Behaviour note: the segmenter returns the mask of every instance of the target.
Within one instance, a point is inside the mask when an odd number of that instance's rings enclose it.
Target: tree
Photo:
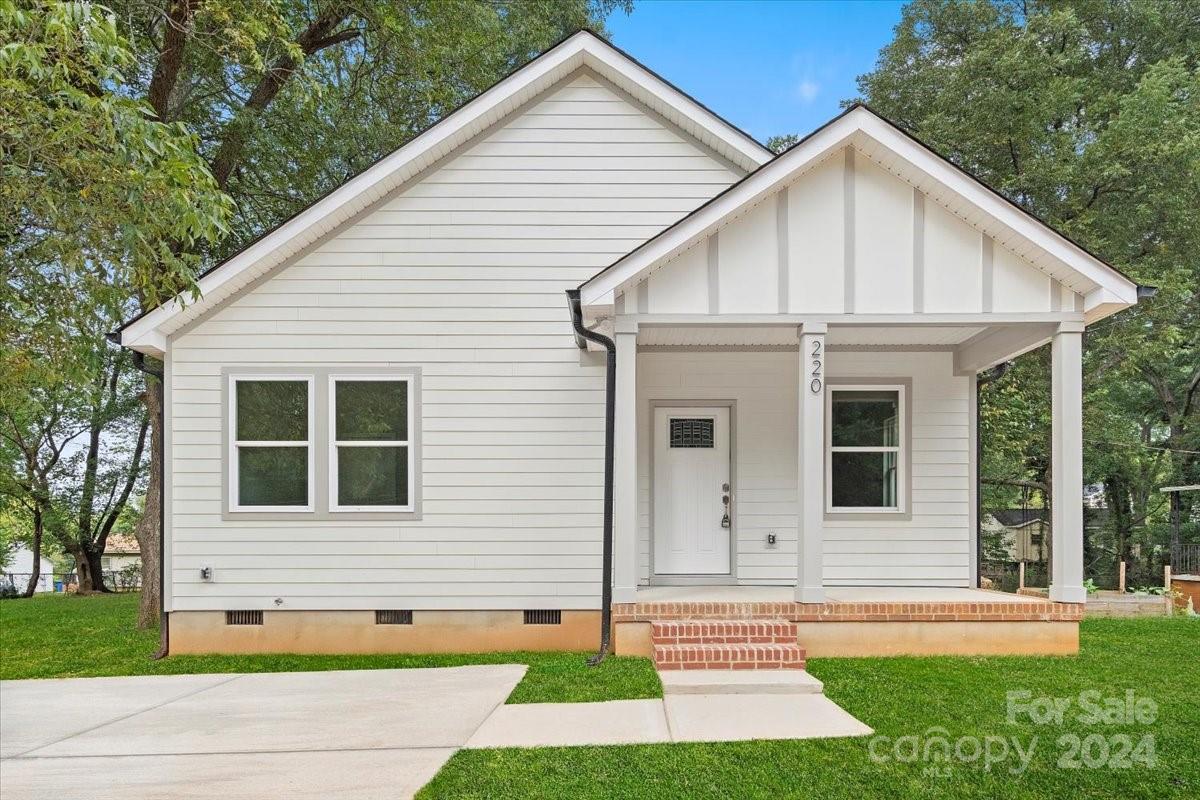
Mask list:
[[[165,296],[192,284],[198,243],[213,243],[224,233],[231,206],[197,153],[197,140],[183,125],[156,121],[149,105],[113,91],[134,64],[133,55],[108,11],[92,4],[50,2],[19,6],[7,0],[0,0],[0,171],[0,243],[4,280],[0,295],[0,396],[4,400],[0,427],[0,489],[28,515],[36,566],[44,534],[64,531],[68,518],[63,516],[64,484],[74,484],[76,527],[90,528],[108,512],[94,512],[109,471],[137,476],[140,456],[133,447],[123,463],[101,472],[103,444],[128,383],[115,371],[128,369],[127,360],[106,352],[101,333],[127,312],[131,290],[148,298]],[[81,459],[71,450],[86,432],[90,437]],[[127,491],[112,495],[113,506],[125,503]],[[111,401],[99,402],[97,391],[110,388]]]
[[[1143,283],[1158,287],[1158,295],[1088,330],[1085,357],[1085,473],[1107,485],[1118,531],[1115,558],[1124,556],[1133,523],[1158,513],[1154,489],[1164,481],[1195,481],[1200,465],[1200,202],[1200,3],[1190,0],[1067,3],[1042,0],[990,0],[983,2],[916,0],[905,7],[893,41],[882,50],[875,69],[858,80],[863,99],[959,165]],[[999,469],[998,476],[1044,483],[1045,388],[1022,368],[985,387],[980,405],[985,469]],[[1173,498],[1174,539],[1180,536],[1194,500],[1177,494]],[[997,453],[1022,453],[1025,458],[998,465]],[[1032,353],[1017,363],[1045,359]]]
[[[561,38],[585,26],[599,27],[614,8],[629,8],[632,0],[400,0],[368,0],[354,4],[327,0],[142,0],[114,3],[140,58],[121,91],[146,100],[160,121],[193,130],[217,186],[237,202],[231,236],[219,242],[192,239],[195,247],[178,246],[172,254],[194,253],[212,261],[230,253],[365,168]],[[152,426],[152,465],[144,513],[136,529],[144,568],[141,622],[157,618],[158,525],[161,493],[159,385],[151,379],[145,393]],[[142,309],[156,305],[162,293],[140,296]]]

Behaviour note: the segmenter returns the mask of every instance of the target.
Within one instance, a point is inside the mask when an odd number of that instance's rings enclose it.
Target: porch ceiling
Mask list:
[[[638,330],[637,342],[643,346],[798,346],[796,325],[767,326],[737,325],[715,325],[711,326],[643,326]],[[902,347],[943,346],[948,347],[963,343],[986,329],[978,326],[866,326],[830,325],[826,338],[827,346],[898,346]]]

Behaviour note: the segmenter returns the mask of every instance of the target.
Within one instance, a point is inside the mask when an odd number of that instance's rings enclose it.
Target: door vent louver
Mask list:
[[[375,624],[380,625],[413,625],[413,612],[410,610],[375,610]]]
[[[235,610],[235,611],[225,611],[225,621],[226,625],[263,625],[263,610]]]
[[[529,625],[557,625],[561,624],[561,610],[524,610],[524,624]]]

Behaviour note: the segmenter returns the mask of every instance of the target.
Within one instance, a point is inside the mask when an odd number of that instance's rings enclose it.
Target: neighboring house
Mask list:
[[[1139,286],[862,106],[854,106],[778,157],[604,41],[579,32],[201,277],[202,299],[170,302],[127,323],[113,338],[165,363],[166,598],[172,650],[466,650],[594,646],[603,604],[606,460],[612,463],[612,603],[618,652],[648,652],[656,619],[702,614],[785,617],[811,652],[1030,650],[1069,652],[1077,646],[1078,605],[1083,603],[1081,507],[1054,508],[1053,604],[1033,602],[1018,614],[977,587],[975,380],[979,371],[1050,342],[1053,367],[1052,472],[1056,496],[1074,496],[1081,484],[1081,342],[1084,326],[1137,303]],[[924,613],[963,621],[928,637]],[[606,401],[613,404],[614,445],[606,447]],[[607,388],[605,350],[612,344],[616,383]],[[991,605],[966,617],[964,598]]]
[[[1002,533],[1005,550],[1010,561],[1040,562],[1045,560],[1048,554],[1046,541],[1049,531],[1049,524],[1045,509],[1021,508],[999,510],[986,515],[983,524],[986,531],[996,533]]]
[[[121,572],[127,569],[139,567],[141,562],[139,545],[135,537],[131,534],[111,534],[107,540],[104,552],[101,558],[102,571],[107,572]]]
[[[34,559],[32,551],[21,544],[9,553],[6,564],[0,572],[0,583],[14,588],[18,591],[25,591],[33,571]],[[41,556],[39,578],[35,592],[54,592],[53,565],[49,559]]]
[[[1105,508],[1105,487],[1103,483],[1089,484],[1084,487],[1083,496],[1084,506],[1088,508]]]

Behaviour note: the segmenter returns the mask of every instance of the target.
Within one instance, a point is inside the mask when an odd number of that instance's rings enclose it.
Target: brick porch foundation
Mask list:
[[[772,668],[803,667],[806,657],[904,655],[1072,654],[1078,652],[1078,625],[1084,605],[1052,602],[1014,602],[999,600],[978,602],[827,602],[815,605],[790,602],[646,602],[613,604],[616,652],[653,657],[660,668],[754,668],[756,663],[772,663]],[[749,645],[754,637],[765,651],[734,655],[710,650],[725,644],[727,648]],[[791,645],[794,649],[780,660],[771,648]],[[707,663],[707,667],[685,666],[685,659]],[[737,667],[724,661],[741,662]]]

